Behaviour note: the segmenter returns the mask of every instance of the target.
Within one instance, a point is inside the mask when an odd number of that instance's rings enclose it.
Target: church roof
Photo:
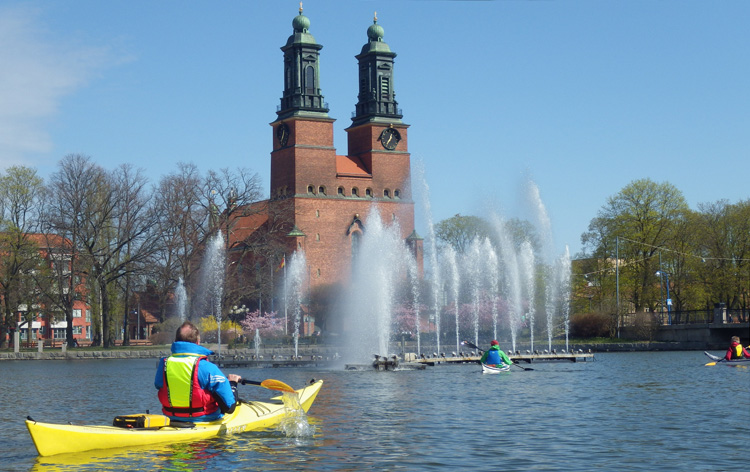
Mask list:
[[[229,246],[233,247],[240,243],[249,237],[260,228],[266,224],[269,218],[268,207],[268,200],[256,202],[246,207],[246,211],[242,212],[242,216],[233,219],[230,234]]]
[[[336,155],[336,168],[337,176],[354,177],[373,177],[367,170],[361,160],[355,156],[348,156]]]

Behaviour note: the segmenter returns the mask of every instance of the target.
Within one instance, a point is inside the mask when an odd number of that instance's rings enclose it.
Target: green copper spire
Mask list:
[[[316,43],[315,38],[309,33],[310,21],[307,17],[303,15],[302,3],[300,2],[299,14],[293,19],[292,25],[294,30],[292,35],[288,39],[286,45],[281,48],[284,54],[284,87],[280,105],[277,114],[280,120],[292,116],[308,116],[327,117],[328,108],[321,90],[320,84],[319,53],[323,46]]]
[[[362,48],[360,54],[356,56],[359,64],[359,88],[358,101],[355,106],[355,113],[352,119],[354,127],[369,122],[381,122],[391,124],[401,122],[402,115],[395,98],[394,81],[394,59],[396,55],[383,40],[384,32],[383,28],[377,24],[377,14],[375,14],[373,22],[367,30],[368,41]]]

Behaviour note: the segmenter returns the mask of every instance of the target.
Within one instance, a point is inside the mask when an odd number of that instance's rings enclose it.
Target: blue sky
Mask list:
[[[574,254],[580,250],[580,237],[606,200],[636,178],[670,182],[682,191],[691,207],[727,198],[732,203],[748,198],[750,185],[750,2],[745,0],[575,1],[406,1],[308,0],[303,12],[311,21],[310,32],[321,45],[321,85],[335,123],[335,144],[340,155],[346,153],[346,128],[357,100],[357,55],[376,10],[389,47],[397,53],[394,88],[408,129],[413,168],[423,168],[435,222],[459,214],[485,215],[498,210],[506,217],[525,217],[531,213],[523,197],[526,180],[535,181],[550,220],[556,248],[561,252],[567,243]],[[0,169],[16,163],[35,167],[46,178],[66,153],[85,153],[107,169],[128,162],[147,171],[153,181],[176,169],[177,162],[192,162],[204,169],[247,167],[260,174],[268,192],[273,121],[282,90],[282,52],[299,6],[298,1],[119,0],[1,1],[0,9]],[[424,215],[419,214],[417,231],[426,234]]]

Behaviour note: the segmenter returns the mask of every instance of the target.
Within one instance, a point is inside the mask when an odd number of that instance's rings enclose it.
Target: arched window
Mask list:
[[[340,196],[344,196],[344,188],[340,186],[339,186],[337,190],[337,194]]]
[[[399,199],[400,197],[400,190],[398,189],[397,188],[394,192],[394,198]]]
[[[317,218],[321,217],[320,216],[320,210],[317,210],[316,208],[315,213]]]
[[[316,241],[320,241],[320,234],[318,233],[316,233]]]
[[[372,198],[373,194],[373,192],[371,188],[367,188],[365,192],[366,197],[371,198]]]
[[[354,197],[358,197],[358,189],[357,187],[353,187],[351,191],[351,195]]]
[[[307,66],[305,73],[305,93],[309,95],[315,94],[315,71],[313,66]]]
[[[308,194],[314,194],[314,186],[312,185],[308,185],[307,190]]]
[[[285,69],[285,77],[286,89],[288,90],[292,89],[292,72],[291,67],[287,66]]]
[[[383,197],[386,198],[390,198],[391,194],[389,189],[384,189],[383,193]]]
[[[326,193],[325,186],[319,186],[318,191],[319,194],[322,195],[326,195]]]

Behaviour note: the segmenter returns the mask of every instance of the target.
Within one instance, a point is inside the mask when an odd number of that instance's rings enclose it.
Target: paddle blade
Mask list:
[[[292,387],[280,381],[272,379],[267,379],[261,382],[242,378],[239,382],[243,385],[255,385],[260,386],[267,389],[275,390],[285,392],[294,393],[295,391]]]
[[[711,366],[716,365],[716,362],[712,362],[705,364],[705,366]]]
[[[275,390],[285,392],[293,393],[296,391],[292,387],[280,381],[272,379],[267,379],[259,383],[261,384],[259,385],[267,389]]]

